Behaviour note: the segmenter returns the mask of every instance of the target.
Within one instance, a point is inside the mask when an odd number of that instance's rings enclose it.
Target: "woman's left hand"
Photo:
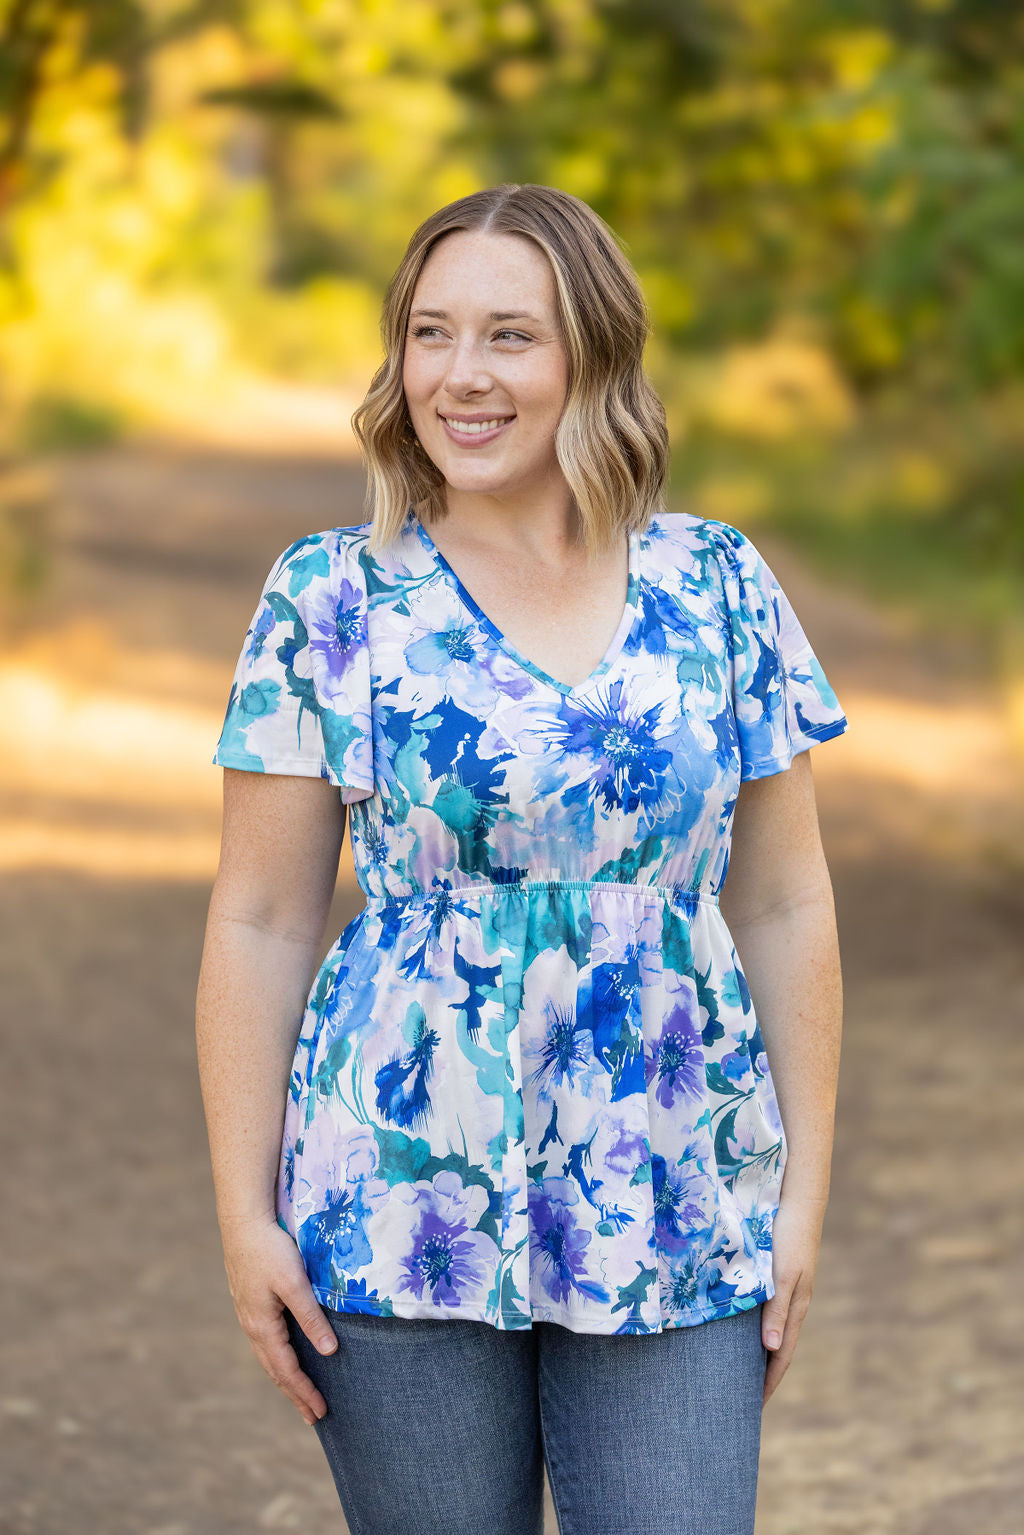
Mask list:
[[[802,1201],[795,1196],[787,1201],[783,1193],[773,1225],[772,1236],[773,1250],[772,1269],[775,1294],[762,1307],[762,1341],[769,1350],[762,1405],[766,1404],[786,1373],[795,1350],[800,1329],[811,1301],[826,1203]]]

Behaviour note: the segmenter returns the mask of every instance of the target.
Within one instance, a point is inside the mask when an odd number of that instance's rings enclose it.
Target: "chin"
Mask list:
[[[506,471],[486,470],[483,466],[475,473],[467,470],[465,465],[454,469],[443,465],[442,470],[448,483],[457,491],[491,493],[511,488],[521,476]]]

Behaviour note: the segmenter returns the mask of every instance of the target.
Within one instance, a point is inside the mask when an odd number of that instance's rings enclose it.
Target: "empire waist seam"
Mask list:
[[[634,897],[673,901],[685,905],[708,904],[718,906],[718,894],[706,889],[696,889],[679,884],[669,885],[577,879],[528,881],[477,881],[461,885],[436,885],[424,891],[366,897],[367,906],[374,907],[420,902],[428,904],[443,901],[460,901],[477,897],[510,897],[548,892],[575,891],[610,891],[628,893]]]

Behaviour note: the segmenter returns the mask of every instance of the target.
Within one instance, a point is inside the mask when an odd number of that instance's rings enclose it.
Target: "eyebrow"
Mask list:
[[[487,318],[493,321],[504,321],[518,319],[523,319],[540,323],[536,317],[525,312],[511,311],[492,311]],[[439,310],[421,308],[411,312],[410,319],[419,315],[444,319],[449,318],[448,312]]]

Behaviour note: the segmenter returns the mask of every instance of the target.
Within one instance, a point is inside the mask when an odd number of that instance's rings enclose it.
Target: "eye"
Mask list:
[[[421,325],[414,328],[412,333],[414,337],[419,338],[429,333],[439,333],[439,327],[428,325]]]
[[[503,330],[496,333],[497,337],[507,336],[519,341],[529,342],[531,338],[523,333],[511,330]]]

